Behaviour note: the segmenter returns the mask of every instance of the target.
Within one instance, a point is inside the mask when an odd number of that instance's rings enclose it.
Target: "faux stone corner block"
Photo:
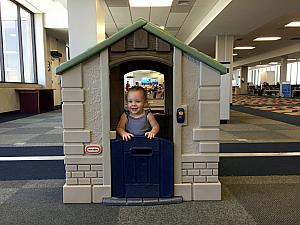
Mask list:
[[[207,127],[216,126],[216,127],[220,126],[220,105],[219,101],[200,101],[199,104],[199,126],[202,127]]]
[[[63,187],[63,202],[66,203],[91,203],[92,201],[92,190],[91,185],[66,185],[66,183]]]
[[[84,128],[84,123],[83,104],[81,103],[64,103],[62,106],[62,115],[63,127],[66,128]]]
[[[186,183],[184,184],[174,184],[174,196],[182,196],[184,201],[191,201],[192,199],[192,184],[190,183]]]
[[[67,155],[83,155],[84,153],[84,145],[81,143],[65,143],[64,146],[64,154]]]
[[[78,164],[85,165],[98,164],[102,164],[103,158],[102,156],[92,156],[86,155],[82,156],[78,156],[74,155],[76,156],[65,156],[64,163],[67,164]]]
[[[198,90],[198,100],[201,101],[209,101],[214,100],[219,101],[220,97],[220,88],[218,87],[199,87]]]
[[[219,182],[215,183],[194,183],[192,188],[193,192],[193,200],[221,200],[221,183]]]
[[[200,86],[219,86],[220,84],[220,72],[219,72],[216,70],[203,63],[201,63],[200,68]]]
[[[196,129],[193,129],[193,141],[218,141],[219,139],[219,128],[200,128]]]
[[[75,67],[69,70],[68,70],[62,74],[61,79],[61,87],[64,88],[81,88],[82,86],[82,65],[80,64]]]
[[[189,163],[195,163],[212,162],[219,162],[219,156],[218,154],[210,153],[204,153],[202,154],[183,154],[182,157],[182,162]]]
[[[63,133],[63,138],[64,142],[69,143],[75,143],[90,142],[90,131],[88,130],[64,130]]]
[[[103,198],[107,197],[111,197],[111,185],[94,185],[92,189],[93,191],[93,203],[102,203]]]
[[[62,91],[62,101],[65,102],[83,102],[84,100],[84,90],[80,88],[63,88]]]
[[[202,153],[218,153],[219,151],[219,142],[200,142],[199,145],[199,152]]]

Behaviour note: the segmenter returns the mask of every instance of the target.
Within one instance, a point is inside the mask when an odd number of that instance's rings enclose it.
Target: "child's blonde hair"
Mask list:
[[[139,86],[135,86],[131,87],[128,91],[127,95],[127,99],[126,99],[128,102],[128,94],[132,91],[141,91],[143,96],[144,101],[147,102],[147,93],[145,89],[143,87]]]

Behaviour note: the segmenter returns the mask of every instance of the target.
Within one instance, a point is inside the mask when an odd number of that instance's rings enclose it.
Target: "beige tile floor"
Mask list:
[[[243,143],[247,142],[251,143],[262,142],[300,142],[300,127],[298,126],[278,121],[249,114],[232,110],[231,109],[230,115],[230,119],[229,123],[225,124],[221,124],[220,129],[220,143]]]

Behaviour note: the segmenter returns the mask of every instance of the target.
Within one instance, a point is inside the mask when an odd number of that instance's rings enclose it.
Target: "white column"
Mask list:
[[[286,82],[287,80],[287,56],[285,56],[281,58],[281,62],[280,73],[280,82]]]
[[[228,121],[230,116],[230,110],[229,106],[232,101],[232,75],[233,69],[232,65],[233,61],[233,57],[232,55],[233,51],[234,37],[230,35],[218,35],[216,38],[216,48],[215,52],[216,56],[216,60],[222,63],[229,69],[229,73],[221,76],[220,97],[220,120],[223,121]]]
[[[241,69],[241,77],[240,90],[240,94],[248,94],[247,86],[248,72],[248,66],[242,66]]]
[[[105,39],[105,16],[103,8],[104,0],[69,0],[67,1],[68,17],[69,35],[70,57],[72,58]]]
[[[216,36],[216,51],[215,49],[216,60],[222,63],[223,62],[230,62],[230,69],[229,73],[232,74],[232,70],[233,70],[232,66],[233,60],[233,55],[232,57],[233,52],[234,38],[232,35],[220,35]]]

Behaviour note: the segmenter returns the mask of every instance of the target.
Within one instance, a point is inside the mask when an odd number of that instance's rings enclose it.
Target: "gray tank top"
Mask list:
[[[143,116],[139,118],[134,118],[130,116],[128,111],[124,113],[126,113],[127,117],[128,120],[125,128],[127,132],[128,132],[134,135],[143,135],[147,132],[151,130],[151,127],[147,118],[147,116],[150,111],[151,110],[145,110],[145,112]]]

